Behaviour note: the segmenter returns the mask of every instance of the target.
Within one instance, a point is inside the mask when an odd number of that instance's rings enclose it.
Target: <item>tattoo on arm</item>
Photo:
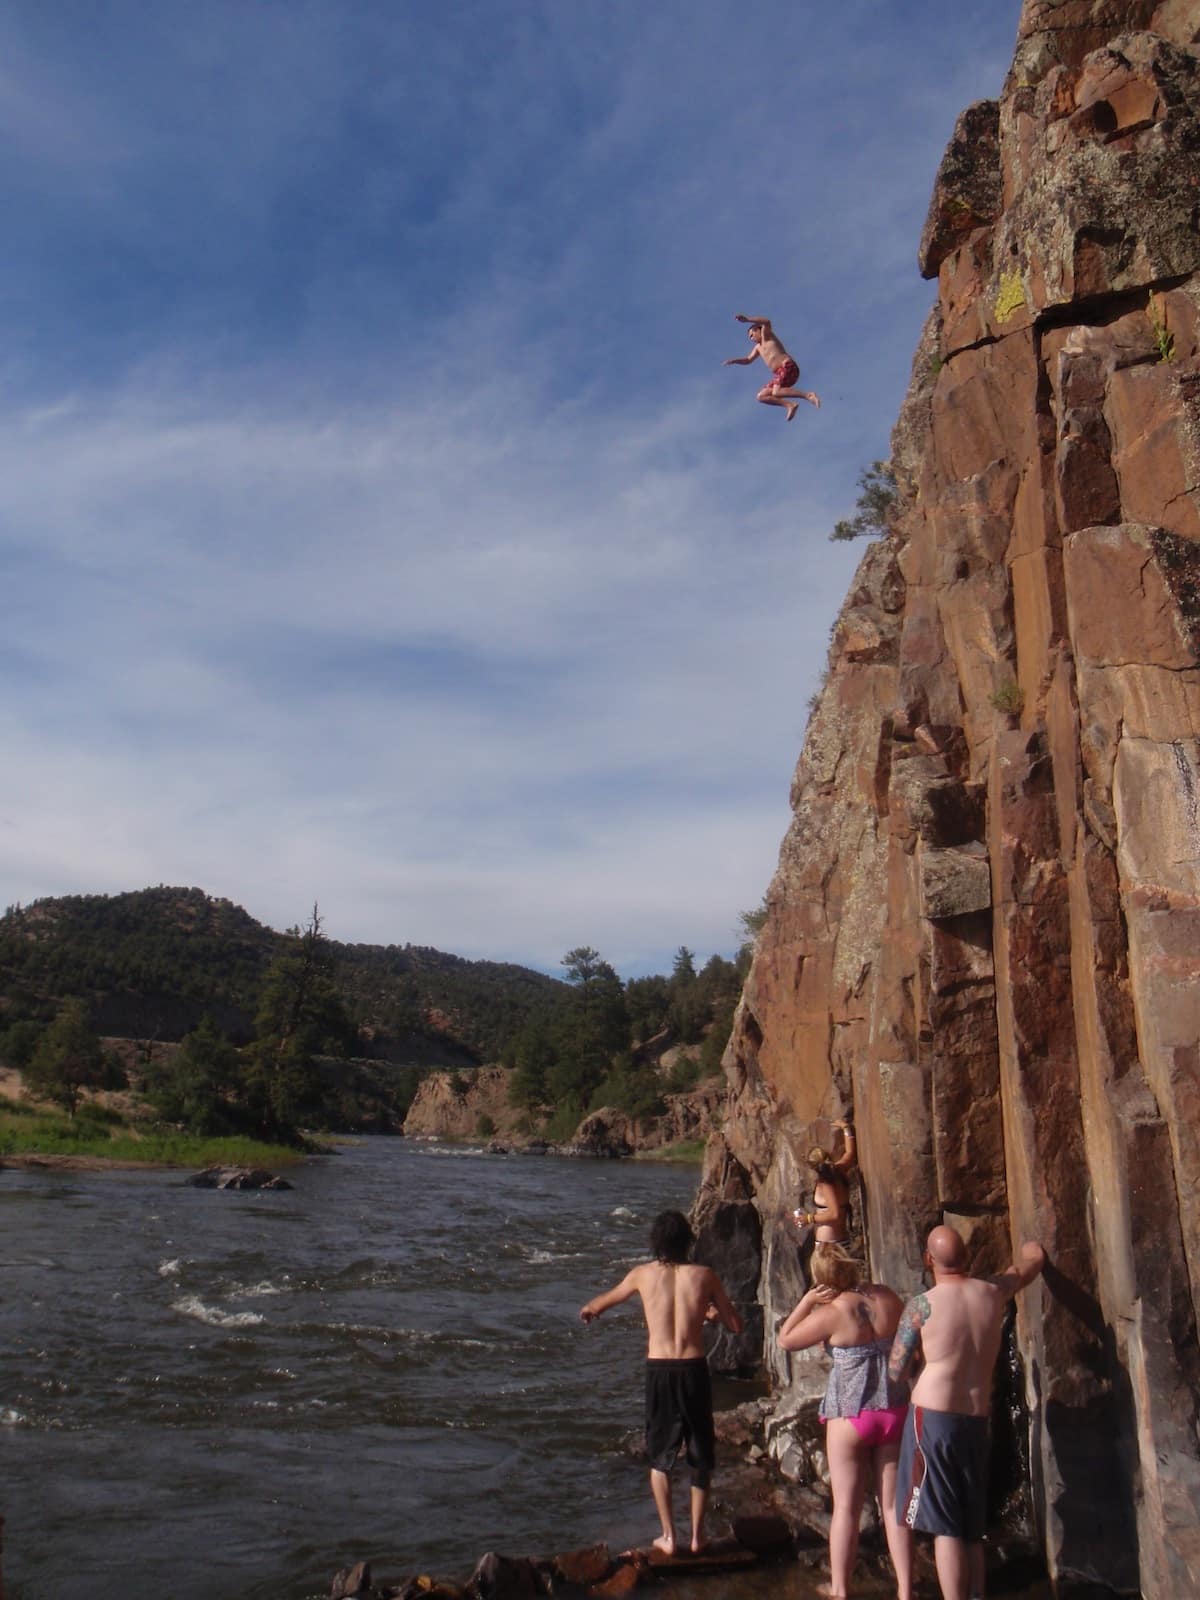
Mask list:
[[[909,1378],[920,1354],[921,1328],[930,1315],[930,1304],[925,1294],[921,1293],[908,1303],[900,1319],[889,1360],[888,1371],[893,1381],[899,1382]]]

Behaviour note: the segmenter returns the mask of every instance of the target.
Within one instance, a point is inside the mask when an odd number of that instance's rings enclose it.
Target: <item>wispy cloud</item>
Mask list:
[[[567,946],[587,940],[629,969],[664,966],[676,945],[731,949],[737,912],[757,902],[772,870],[809,696],[857,553],[825,542],[863,464],[883,451],[929,292],[910,267],[934,165],[960,104],[1000,82],[1016,22],[990,3],[934,0],[908,33],[885,6],[857,0],[820,19],[763,0],[732,33],[725,5],[565,7],[333,5],[185,8],[111,7],[104,74],[88,26],[66,41],[47,13],[0,24],[11,76],[0,80],[0,125],[35,155],[0,292],[23,331],[10,345],[0,399],[0,569],[10,601],[0,654],[8,773],[0,813],[0,892],[11,899],[184,880],[230,896],[280,926],[320,898],[337,938],[417,942],[552,965]],[[773,313],[827,404],[787,425],[752,402],[757,376],[719,361],[746,348],[732,310]]]

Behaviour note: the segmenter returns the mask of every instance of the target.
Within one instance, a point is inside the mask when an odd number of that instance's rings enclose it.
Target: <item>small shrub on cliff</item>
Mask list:
[[[1009,681],[996,690],[989,699],[993,708],[1007,715],[1019,716],[1023,708],[1024,700],[1023,691],[1015,681]]]
[[[754,950],[757,938],[766,921],[768,913],[768,906],[765,896],[758,907],[738,913],[738,929],[741,940],[738,953],[738,962],[739,974],[744,977]]]
[[[1168,330],[1164,316],[1158,314],[1152,299],[1147,308],[1147,316],[1150,322],[1156,351],[1160,362],[1171,363],[1176,359],[1175,336]]]
[[[853,518],[838,521],[829,537],[831,541],[849,541],[861,536],[873,536],[884,535],[890,532],[899,509],[899,496],[893,471],[890,462],[878,460],[859,475],[860,494],[856,502],[857,511]]]
[[[490,1115],[480,1112],[476,1120],[476,1135],[482,1139],[491,1139],[497,1132],[496,1124]]]

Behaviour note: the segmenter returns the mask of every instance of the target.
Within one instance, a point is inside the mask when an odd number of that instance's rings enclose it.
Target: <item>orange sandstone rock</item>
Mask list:
[[[876,1275],[907,1294],[920,1284],[923,1234],[941,1216],[962,1228],[982,1269],[1003,1266],[1022,1238],[1041,1238],[1053,1265],[1020,1305],[1017,1322],[1032,1497],[1052,1576],[1166,1599],[1200,1591],[1200,704],[1200,15],[1186,0],[1025,0],[1013,66],[998,104],[965,113],[938,176],[919,259],[939,287],[892,443],[903,507],[894,536],[868,547],[836,626],[827,677],[792,781],[792,816],[726,1058],[730,1111],[706,1167],[698,1212],[709,1219],[718,1266],[723,1206],[757,1214],[729,1248],[758,1272],[769,1363],[785,1414],[820,1389],[820,1356],[785,1360],[769,1335],[803,1283],[795,1232],[783,1222],[806,1178],[805,1153],[843,1115],[856,1120],[855,1240]]]

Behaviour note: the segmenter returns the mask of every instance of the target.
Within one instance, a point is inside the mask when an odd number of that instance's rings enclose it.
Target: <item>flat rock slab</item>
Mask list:
[[[670,1557],[652,1546],[630,1550],[622,1558],[635,1564],[649,1565],[657,1571],[713,1572],[740,1569],[755,1565],[759,1558],[755,1552],[732,1539],[714,1541],[698,1555],[683,1550]]]

